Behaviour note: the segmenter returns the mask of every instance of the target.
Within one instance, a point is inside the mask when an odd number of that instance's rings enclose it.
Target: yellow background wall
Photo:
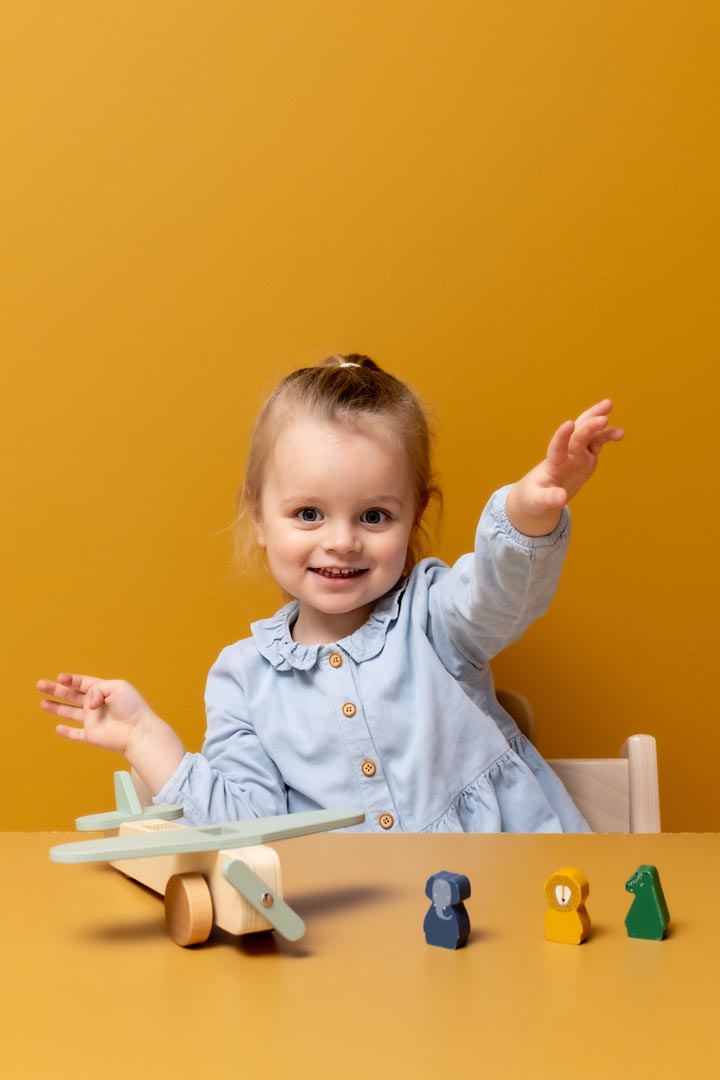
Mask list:
[[[280,374],[332,351],[362,350],[416,386],[435,409],[447,513],[437,553],[450,561],[467,549],[487,494],[535,464],[556,424],[609,393],[628,439],[608,449],[597,478],[575,503],[575,530],[565,577],[551,613],[495,664],[499,681],[528,693],[538,712],[540,750],[548,755],[612,756],[628,733],[646,730],[658,736],[665,828],[720,830],[716,775],[720,752],[716,699],[717,495],[718,7],[713,1],[449,0],[194,2],[175,0],[7,0],[0,7],[2,409],[3,777],[1,828],[69,827],[74,816],[109,804],[115,757],[57,739],[33,689],[36,678],[69,669],[132,680],[195,750],[202,742],[204,676],[219,650],[280,604],[273,587],[232,580],[229,532],[249,429],[259,402]]]

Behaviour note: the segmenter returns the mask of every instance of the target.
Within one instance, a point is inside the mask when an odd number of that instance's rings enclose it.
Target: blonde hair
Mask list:
[[[415,520],[408,547],[405,574],[427,553],[428,535],[424,525],[424,515],[431,501],[440,510],[443,498],[433,475],[431,457],[432,434],[425,410],[415,394],[407,385],[383,370],[369,357],[358,354],[330,356],[316,366],[298,369],[285,377],[270,396],[261,410],[252,433],[243,483],[240,493],[237,522],[244,534],[238,537],[238,554],[248,556],[250,547],[247,524],[259,514],[265,471],[282,424],[299,415],[330,422],[363,425],[369,420],[382,422],[387,437],[395,443],[407,462],[415,494]]]

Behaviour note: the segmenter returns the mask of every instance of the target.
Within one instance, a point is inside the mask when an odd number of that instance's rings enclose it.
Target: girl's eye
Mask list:
[[[375,508],[371,508],[363,513],[361,516],[361,521],[366,524],[375,525],[383,524],[388,520],[388,516],[385,511]]]
[[[317,523],[321,518],[320,512],[316,508],[310,507],[305,507],[297,512],[296,516],[302,521],[306,523]]]

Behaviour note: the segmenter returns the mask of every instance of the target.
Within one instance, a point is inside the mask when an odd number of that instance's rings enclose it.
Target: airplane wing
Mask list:
[[[362,823],[365,819],[364,813],[355,811],[331,810],[318,810],[228,823],[216,826],[183,827],[151,833],[139,834],[61,844],[49,849],[50,860],[60,863],[84,863],[112,861],[169,854],[219,850],[261,844]]]
[[[139,813],[125,813],[116,811],[82,816],[76,819],[75,826],[77,831],[100,831],[117,829],[122,824],[133,821],[148,820],[173,820],[183,816],[184,810],[182,804],[165,804],[145,808]]]
[[[173,820],[183,816],[184,810],[181,804],[170,804],[142,807],[131,778],[131,774],[126,771],[114,772],[114,779],[116,803],[116,810],[107,812],[83,816],[76,819],[75,826],[78,831],[99,831],[116,829],[125,822],[147,819]]]

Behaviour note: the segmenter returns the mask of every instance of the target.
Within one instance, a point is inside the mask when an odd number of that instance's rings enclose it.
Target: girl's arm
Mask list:
[[[474,554],[463,556],[429,591],[429,635],[446,668],[459,678],[468,664],[480,668],[523,634],[530,624],[547,610],[557,586],[568,542],[570,522],[566,504],[594,472],[599,451],[606,442],[620,440],[625,432],[607,427],[611,401],[605,400],[585,411],[576,421],[563,424],[551,439],[546,459],[510,488],[494,493],[483,513],[478,527]]]
[[[506,513],[513,527],[527,536],[541,536],[551,534],[559,523],[561,511],[594,473],[601,448],[610,441],[620,441],[624,436],[624,430],[607,426],[613,402],[606,398],[583,412],[576,421],[567,421],[558,428],[549,444],[546,458],[511,488],[506,499]]]
[[[240,656],[244,643],[238,643],[223,650],[208,675],[206,693],[207,733],[201,754],[187,753],[165,787],[159,793],[160,802],[183,803],[185,823],[201,825],[288,813],[287,788],[279,769],[262,744],[251,720],[243,686],[247,678]],[[308,804],[300,809],[315,809],[317,804]]]
[[[41,708],[73,724],[58,724],[56,730],[61,736],[122,754],[156,796],[184,758],[185,748],[173,729],[157,716],[133,686],[121,680],[104,680],[90,676],[62,673],[55,680],[39,680],[37,690],[51,697],[41,700]]]

